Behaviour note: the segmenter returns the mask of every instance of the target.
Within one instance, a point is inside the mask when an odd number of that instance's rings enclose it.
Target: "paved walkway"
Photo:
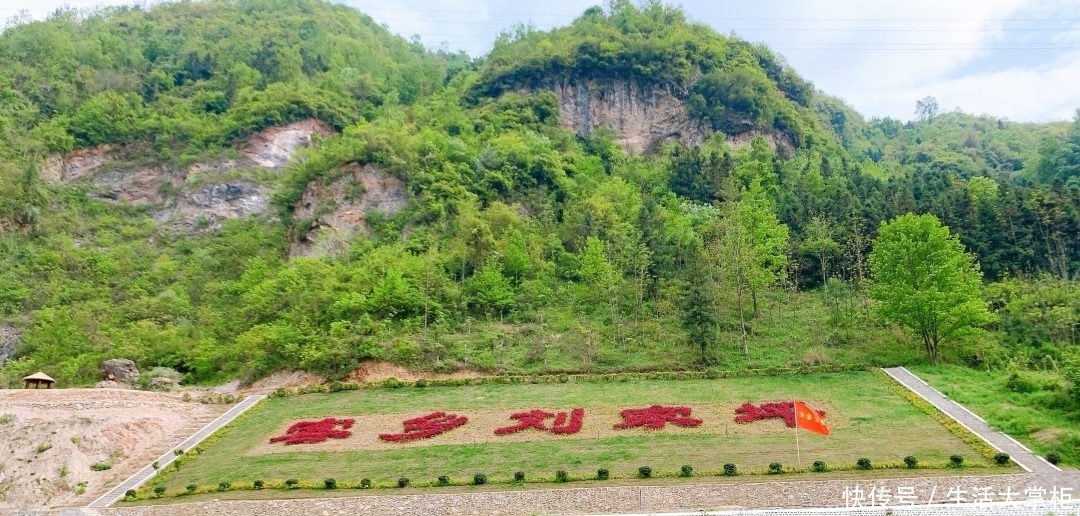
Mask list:
[[[1028,487],[1042,487],[1049,493],[1052,488],[1070,487],[1074,496],[1080,496],[1080,472],[1072,471],[1064,471],[1036,455],[1028,448],[1011,437],[990,427],[985,420],[930,386],[924,381],[903,367],[883,369],[887,374],[955,420],[960,424],[984,440],[996,449],[1009,454],[1013,461],[1024,469],[1036,475]]]
[[[180,444],[177,448],[185,452],[191,449],[222,427],[227,424],[266,397],[262,395],[254,395],[246,398]],[[146,466],[133,475],[110,490],[87,506],[91,508],[104,508],[122,499],[127,490],[136,489],[152,478],[159,471],[151,464]],[[162,469],[178,458],[174,451],[170,450],[157,459],[158,469]]]

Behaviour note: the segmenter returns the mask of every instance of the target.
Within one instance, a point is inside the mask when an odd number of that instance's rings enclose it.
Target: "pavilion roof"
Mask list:
[[[56,381],[41,371],[39,371],[22,379],[25,381],[30,381],[34,380],[52,382]]]

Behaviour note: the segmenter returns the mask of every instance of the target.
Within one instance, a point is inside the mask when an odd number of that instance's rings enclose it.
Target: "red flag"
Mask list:
[[[822,435],[829,436],[830,432],[828,428],[819,413],[799,401],[794,402],[796,424],[799,428]]]

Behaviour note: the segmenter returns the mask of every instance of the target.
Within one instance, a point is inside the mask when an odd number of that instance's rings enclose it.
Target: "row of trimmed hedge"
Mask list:
[[[325,393],[355,390],[367,388],[440,387],[497,384],[543,384],[593,382],[619,382],[645,380],[691,380],[714,379],[759,376],[776,376],[802,374],[833,373],[868,370],[865,365],[838,364],[836,365],[806,366],[797,368],[776,368],[733,370],[677,371],[558,374],[534,375],[500,375],[459,378],[421,379],[413,381],[405,381],[394,378],[369,383],[335,381],[328,384],[305,386],[294,388],[278,388],[270,393],[269,397],[283,397],[314,393]]]
[[[237,482],[223,481],[216,485],[188,485],[184,491],[169,492],[160,484],[145,487],[137,493],[130,493],[125,499],[129,501],[149,497],[175,497],[238,490],[283,489],[381,489],[417,487],[466,486],[471,485],[541,483],[640,478],[711,477],[728,476],[789,474],[793,473],[884,469],[936,469],[964,467],[962,457],[954,454],[948,463],[921,463],[911,455],[902,461],[872,464],[869,459],[861,459],[855,463],[830,466],[819,460],[806,467],[786,467],[776,461],[764,469],[739,470],[735,464],[728,463],[718,470],[699,471],[687,464],[677,470],[658,472],[647,466],[640,467],[633,474],[613,475],[607,468],[600,468],[595,475],[584,476],[571,474],[564,470],[558,470],[553,477],[542,477],[527,480],[524,472],[518,471],[512,477],[500,478],[490,478],[484,473],[476,473],[469,481],[455,481],[445,474],[432,481],[416,484],[405,476],[393,481],[375,482],[365,477],[358,482],[343,482],[332,478],[316,481],[294,479],[280,480],[257,480],[250,482]]]

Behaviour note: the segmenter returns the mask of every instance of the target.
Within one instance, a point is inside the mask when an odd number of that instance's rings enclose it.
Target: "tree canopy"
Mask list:
[[[980,295],[981,274],[973,257],[967,253],[957,238],[932,215],[913,215],[909,214],[881,224],[868,260],[874,279],[870,289],[871,295],[880,303],[879,310],[882,315],[911,329],[919,336],[932,363],[938,363],[940,345],[966,333],[993,319]]]

